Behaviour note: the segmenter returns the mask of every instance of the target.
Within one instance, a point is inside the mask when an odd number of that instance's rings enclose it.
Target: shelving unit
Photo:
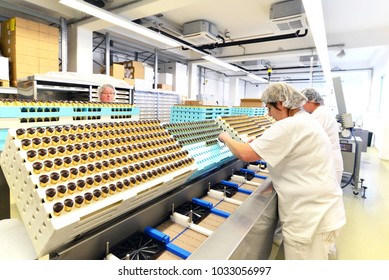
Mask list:
[[[140,109],[140,119],[157,119],[161,121],[161,123],[165,123],[170,121],[170,117],[171,107],[179,103],[179,95],[176,93],[171,91],[157,90],[150,89],[146,90],[135,89],[134,94],[134,105]]]
[[[22,80],[18,81],[18,97],[22,99],[32,99],[45,101],[56,100],[83,101],[98,101],[97,93],[97,89],[100,84],[93,82],[81,80],[66,78],[53,77],[41,75],[32,75],[34,76],[29,76]],[[117,91],[116,102],[132,104],[133,98],[132,99],[133,86],[118,86],[114,85]]]

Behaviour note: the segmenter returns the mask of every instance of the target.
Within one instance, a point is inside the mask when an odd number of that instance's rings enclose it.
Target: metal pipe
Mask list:
[[[213,44],[205,45],[198,47],[198,49],[203,51],[206,50],[218,48],[223,47],[227,47],[241,45],[245,45],[249,44],[266,42],[273,41],[289,39],[305,37],[308,33],[308,29],[305,29],[305,32],[301,35],[299,30],[294,33],[279,35],[267,37],[257,38],[238,41],[234,41],[222,43],[221,44],[217,43]]]

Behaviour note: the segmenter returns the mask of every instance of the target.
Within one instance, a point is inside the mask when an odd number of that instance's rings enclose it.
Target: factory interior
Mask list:
[[[285,83],[300,92],[313,87],[321,96],[337,127],[343,172],[340,186],[346,221],[327,260],[389,260],[389,115],[385,108],[389,105],[389,37],[381,35],[389,31],[388,1],[372,0],[368,4],[353,0],[245,0],[240,2],[229,0],[0,0],[0,260],[260,260],[286,260],[284,236],[279,234],[281,197],[277,193],[275,168],[265,160],[245,161],[237,157],[233,149],[219,138],[223,132],[239,144],[259,140],[278,123],[261,96],[274,83]],[[102,85],[111,85],[116,99],[110,103],[102,100]]]

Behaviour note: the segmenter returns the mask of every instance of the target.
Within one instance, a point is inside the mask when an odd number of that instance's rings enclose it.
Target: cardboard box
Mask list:
[[[144,79],[145,77],[145,72],[143,67],[141,68],[137,67],[125,67],[124,72],[124,78],[133,79]]]
[[[241,99],[240,106],[241,107],[260,107],[264,106],[262,104],[262,100],[260,99]]]
[[[52,60],[57,60],[58,62],[59,54],[59,50],[49,50],[37,49],[38,55],[38,57],[42,58],[46,58]],[[19,52],[19,49],[18,50]]]
[[[40,30],[39,29],[39,24],[36,22],[32,21],[17,17],[13,17],[15,18],[11,18],[8,20],[3,22],[4,27],[8,30],[14,31],[15,29],[20,27],[31,30],[36,31]]]
[[[144,67],[144,63],[139,61],[125,61],[120,64],[123,64],[125,68],[133,68],[131,67],[138,68],[142,68]]]
[[[123,78],[124,81],[128,84],[132,86],[135,86],[135,79],[133,79]]]
[[[124,66],[121,64],[117,64],[115,63],[110,66],[110,76],[114,77],[118,79],[122,79],[126,76],[124,76],[125,69],[124,71]]]
[[[168,91],[172,91],[172,85],[162,84],[157,84],[157,89],[168,90]]]
[[[38,66],[39,64],[39,57],[37,56],[31,56],[23,54],[14,53],[8,58],[10,58],[10,62],[14,64],[15,65],[23,64],[24,65],[34,65]]]
[[[59,35],[59,29],[55,27],[40,23],[38,23],[38,31],[41,33],[45,33],[56,36],[58,39]]]
[[[193,106],[202,105],[203,103],[202,101],[196,100],[186,100],[182,103],[185,105],[188,105]]]
[[[59,47],[59,43],[57,42],[55,43],[42,41],[38,40],[38,47],[40,50],[44,50],[53,52],[58,51]]]
[[[50,43],[58,44],[59,42],[59,38],[58,36],[47,33],[39,32],[38,34],[38,38],[41,42],[42,41]]]

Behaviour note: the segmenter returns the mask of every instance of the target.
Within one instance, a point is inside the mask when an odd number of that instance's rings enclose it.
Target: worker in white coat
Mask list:
[[[306,99],[304,95],[285,83],[273,83],[263,92],[262,100],[267,106],[269,115],[277,121],[259,137],[249,143],[241,143],[231,138],[228,133],[224,132],[219,135],[219,140],[225,144],[237,158],[247,162],[251,162],[262,159],[266,161],[278,199],[278,209],[284,240],[285,259],[304,259],[327,260],[329,252],[333,246],[342,226],[346,223],[345,213],[342,196],[342,190],[339,186],[333,166],[333,156],[329,139],[324,130],[313,117],[302,109]]]
[[[339,127],[337,122],[334,116],[328,108],[324,104],[324,100],[316,90],[312,88],[307,88],[301,92],[307,97],[307,101],[304,105],[304,110],[313,115],[319,122],[323,127],[330,139],[331,144],[334,157],[334,166],[336,171],[339,184],[341,184],[343,171],[343,161],[340,148],[339,133]]]

